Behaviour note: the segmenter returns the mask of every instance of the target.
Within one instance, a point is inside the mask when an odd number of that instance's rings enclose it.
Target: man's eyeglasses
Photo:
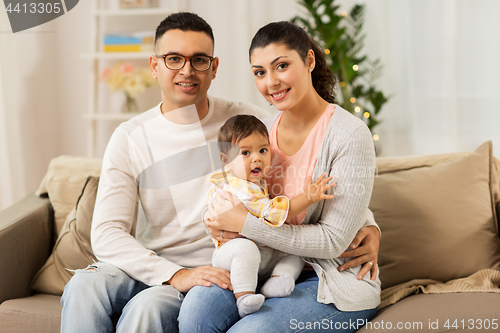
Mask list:
[[[184,67],[187,60],[189,60],[193,69],[197,71],[206,71],[210,68],[213,57],[203,55],[199,55],[191,57],[187,57],[177,54],[166,54],[162,55],[154,55],[158,58],[163,58],[166,67],[171,70],[178,70]]]

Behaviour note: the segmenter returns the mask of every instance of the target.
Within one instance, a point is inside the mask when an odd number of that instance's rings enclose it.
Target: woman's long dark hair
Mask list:
[[[296,51],[305,63],[307,54],[310,49],[314,50],[316,64],[312,74],[312,80],[313,86],[318,94],[325,100],[330,103],[335,103],[335,99],[333,93],[336,83],[336,79],[327,64],[322,51],[318,44],[309,37],[305,30],[292,23],[284,21],[270,23],[259,29],[255,36],[253,37],[249,51],[249,56],[251,57],[253,50],[260,47],[265,47],[271,44],[282,44],[286,45],[288,49]]]

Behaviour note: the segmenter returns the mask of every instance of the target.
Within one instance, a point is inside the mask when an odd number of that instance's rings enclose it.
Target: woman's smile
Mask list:
[[[287,88],[289,89],[284,89],[274,93],[271,93],[270,95],[273,99],[273,100],[277,101],[283,99],[287,95],[291,88]]]

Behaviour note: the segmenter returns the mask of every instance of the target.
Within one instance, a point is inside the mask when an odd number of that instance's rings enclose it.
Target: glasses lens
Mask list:
[[[210,58],[206,56],[197,56],[191,59],[191,63],[194,69],[199,71],[203,71],[207,70],[210,66]]]
[[[165,57],[165,63],[167,67],[174,70],[182,68],[185,62],[185,58],[181,56],[177,55],[169,55]]]

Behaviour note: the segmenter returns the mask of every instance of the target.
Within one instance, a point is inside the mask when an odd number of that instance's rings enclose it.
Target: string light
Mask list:
[[[355,112],[359,113],[361,110],[362,109],[358,106],[354,108]]]
[[[373,139],[374,141],[378,141],[379,140],[379,136],[375,134],[374,136],[373,134]]]
[[[350,102],[354,104],[356,101],[357,100],[353,97],[351,97],[350,100]]]
[[[358,71],[359,68],[358,65],[353,65],[353,67],[352,67],[354,71]]]
[[[370,113],[369,112],[365,112],[364,115],[365,118],[369,118],[370,117]]]
[[[324,53],[328,55],[329,53],[330,55],[330,50],[329,49],[325,49],[324,52]]]

